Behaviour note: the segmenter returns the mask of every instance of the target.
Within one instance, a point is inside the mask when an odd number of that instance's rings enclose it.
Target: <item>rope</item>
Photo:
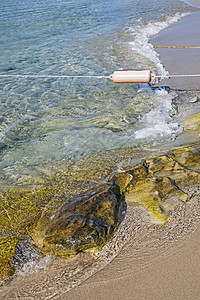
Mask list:
[[[175,48],[181,49],[185,48],[194,49],[200,49],[200,46],[166,46],[158,45],[154,45],[154,48],[173,48],[177,49]]]
[[[159,78],[174,78],[189,77],[200,77],[200,74],[174,74],[170,75],[160,75],[162,76],[157,75],[154,77]]]
[[[94,78],[101,79],[105,78],[107,79],[111,77],[107,76],[103,76],[87,75],[56,75],[32,75],[26,74],[21,75],[15,74],[0,74],[0,77],[3,78],[7,78],[11,77],[18,78]]]
[[[0,78],[85,78],[104,79],[110,79],[110,76],[106,76],[86,75],[36,75],[22,74],[24,75],[16,74],[0,74]],[[153,77],[161,79],[166,78],[172,78],[191,77],[200,77],[200,74],[174,74],[170,75],[156,75]]]

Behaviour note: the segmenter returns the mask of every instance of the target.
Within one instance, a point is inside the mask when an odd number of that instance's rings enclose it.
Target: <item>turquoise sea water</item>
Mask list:
[[[3,184],[27,183],[27,177],[36,176],[35,171],[36,167],[47,168],[72,159],[77,159],[85,154],[114,149],[120,149],[128,146],[133,147],[144,146],[150,143],[158,143],[175,136],[181,131],[179,124],[172,119],[175,112],[172,103],[173,96],[164,91],[153,91],[147,84],[116,84],[108,79],[64,78],[48,79],[0,78],[0,179]],[[183,16],[189,9],[186,3],[174,0],[142,0],[138,1],[126,0],[122,1],[116,0],[49,0],[45,1],[37,0],[1,0],[0,7],[0,74],[73,75],[109,75],[117,69],[145,69],[149,68],[160,74],[166,72],[147,39]]]

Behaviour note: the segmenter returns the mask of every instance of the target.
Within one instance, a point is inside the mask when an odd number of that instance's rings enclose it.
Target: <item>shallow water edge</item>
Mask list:
[[[20,279],[29,285],[25,288],[24,284],[17,289],[21,296],[30,292],[34,294],[37,283],[40,276],[46,278],[43,285],[41,278],[38,296],[45,299],[51,295],[51,284],[55,284],[55,278],[58,278],[57,287],[53,291],[54,296],[58,295],[69,290],[108,264],[115,257],[124,251],[132,251],[138,253],[139,257],[134,258],[133,268],[138,268],[143,266],[148,260],[143,260],[142,240],[147,238],[147,243],[143,248],[148,251],[145,256],[151,258],[156,249],[161,252],[166,250],[177,241],[193,231],[199,223],[199,162],[200,156],[199,143],[194,144],[186,147],[180,147],[170,151],[166,155],[162,155],[144,161],[140,164],[116,175],[114,179],[115,184],[119,186],[122,194],[124,192],[127,209],[125,205],[122,212],[125,216],[118,229],[105,245],[98,250],[82,251],[74,258],[69,260],[55,259],[51,258],[46,260],[47,266],[41,259],[41,268],[36,267],[38,264],[38,260],[36,259],[37,265],[33,262],[32,267],[33,273],[25,274],[22,267],[18,272],[22,274],[13,280],[12,284],[2,290],[6,294],[12,299],[12,292],[16,297],[15,287]],[[120,273],[127,272],[127,268],[120,266]],[[24,249],[32,252],[31,247]],[[59,236],[59,231],[55,228]],[[139,249],[135,245],[139,245]]]

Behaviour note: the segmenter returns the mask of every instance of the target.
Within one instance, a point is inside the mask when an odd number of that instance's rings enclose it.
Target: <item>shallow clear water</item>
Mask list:
[[[117,85],[108,79],[88,79],[84,78],[56,79],[46,79],[0,78],[0,170],[0,180],[14,184],[20,178],[21,185],[28,174],[34,176],[33,170],[36,165],[55,166],[61,162],[67,162],[72,159],[76,159],[85,154],[114,149],[120,149],[128,146],[135,147],[151,143],[160,142],[165,138],[171,138],[181,131],[180,125],[173,120],[173,115],[176,113],[172,105],[173,96],[164,91],[153,91],[148,85],[130,84]],[[182,17],[189,9],[186,3],[174,0],[164,1],[145,0],[137,1],[102,0],[98,1],[80,0],[71,1],[61,0],[34,1],[26,0],[10,0],[1,2],[0,9],[0,26],[1,30],[0,41],[0,74],[73,75],[109,75],[116,69],[134,68],[145,69],[150,68],[158,73],[164,73],[165,71],[148,40],[152,35],[157,33]]]

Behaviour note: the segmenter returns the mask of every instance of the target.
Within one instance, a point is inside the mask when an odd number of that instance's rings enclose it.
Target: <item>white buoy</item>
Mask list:
[[[149,70],[117,70],[119,71],[115,71],[111,76],[110,74],[110,79],[114,81],[112,82],[119,83],[148,83],[152,80],[155,79],[155,75]]]

